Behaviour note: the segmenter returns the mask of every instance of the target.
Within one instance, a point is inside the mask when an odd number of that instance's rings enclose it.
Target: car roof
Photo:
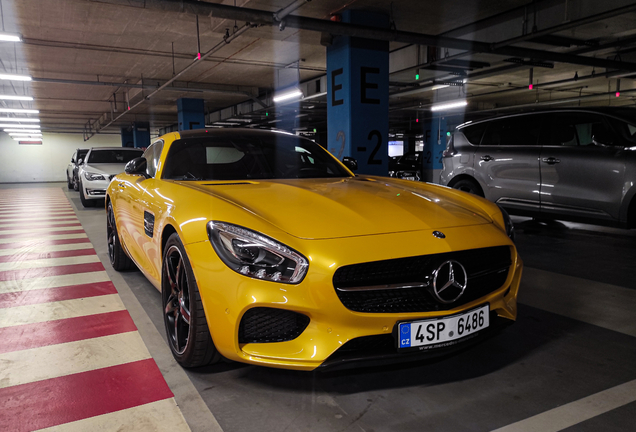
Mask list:
[[[460,124],[455,128],[458,130],[464,127],[494,120],[519,116],[534,114],[552,114],[562,112],[583,112],[603,114],[618,118],[625,121],[636,123],[636,108],[630,107],[611,107],[606,106],[602,107],[574,107],[552,108],[543,108],[529,109],[503,114],[494,115],[490,117],[478,119]]]

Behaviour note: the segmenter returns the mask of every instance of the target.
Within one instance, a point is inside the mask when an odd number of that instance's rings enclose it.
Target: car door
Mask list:
[[[620,154],[623,150],[623,146],[618,146],[618,138],[606,118],[601,114],[581,112],[563,112],[550,115],[551,130],[548,143],[541,148],[541,177],[542,215],[554,217],[560,215],[609,221],[618,220],[623,191],[623,183],[625,176],[625,163]]]
[[[157,202],[160,197],[155,189],[159,180],[155,179],[163,146],[163,141],[159,140],[150,145],[143,156],[147,161],[147,177],[137,183],[135,192],[138,197],[133,207],[134,218],[130,228],[134,231],[136,246],[140,252],[136,262],[143,269],[147,276],[160,281],[161,257],[160,238],[155,226],[155,220],[163,210]]]
[[[539,164],[540,148],[539,139],[543,116],[534,114],[530,115],[513,116],[488,122],[485,132],[480,144],[476,149],[474,159],[474,171],[477,178],[484,187],[485,197],[491,201],[498,203],[511,210],[518,209],[525,211],[532,210],[539,212],[540,206],[540,168]]]

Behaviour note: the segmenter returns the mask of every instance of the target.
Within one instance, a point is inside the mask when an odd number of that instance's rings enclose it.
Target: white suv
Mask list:
[[[103,200],[110,180],[117,174],[122,173],[127,162],[137,157],[141,157],[143,153],[142,149],[119,147],[99,147],[90,149],[79,169],[78,175],[80,196],[83,207],[91,207],[95,205],[98,200]]]

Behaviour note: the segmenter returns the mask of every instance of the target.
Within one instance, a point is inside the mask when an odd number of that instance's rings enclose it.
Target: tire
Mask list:
[[[74,186],[70,179],[68,175],[68,172],[67,174],[67,187],[69,190],[73,189]]]
[[[94,207],[96,203],[96,200],[94,200],[86,199],[84,195],[84,189],[82,184],[80,182],[79,188],[80,198],[82,205],[86,208],[90,207]]]
[[[173,233],[169,238],[165,246],[162,265],[162,305],[168,343],[175,359],[182,366],[187,368],[204,366],[218,362],[221,358],[212,340],[205,315],[198,287],[183,245],[177,234]]]
[[[77,177],[77,176],[74,175],[73,180],[73,188],[75,191],[79,191],[79,181]]]
[[[107,209],[107,245],[110,262],[114,270],[119,271],[123,271],[131,269],[135,267],[134,263],[126,254],[122,246],[118,234],[112,205],[109,201]]]
[[[468,179],[462,179],[453,183],[451,187],[466,192],[482,197],[485,197],[482,189],[476,181]]]

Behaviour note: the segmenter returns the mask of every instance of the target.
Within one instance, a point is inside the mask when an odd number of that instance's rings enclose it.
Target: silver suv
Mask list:
[[[459,126],[449,142],[443,157],[444,166],[439,183],[482,196],[504,207],[509,213],[544,218],[559,219],[613,226],[636,228],[636,108],[604,107],[539,111],[465,123]]]

